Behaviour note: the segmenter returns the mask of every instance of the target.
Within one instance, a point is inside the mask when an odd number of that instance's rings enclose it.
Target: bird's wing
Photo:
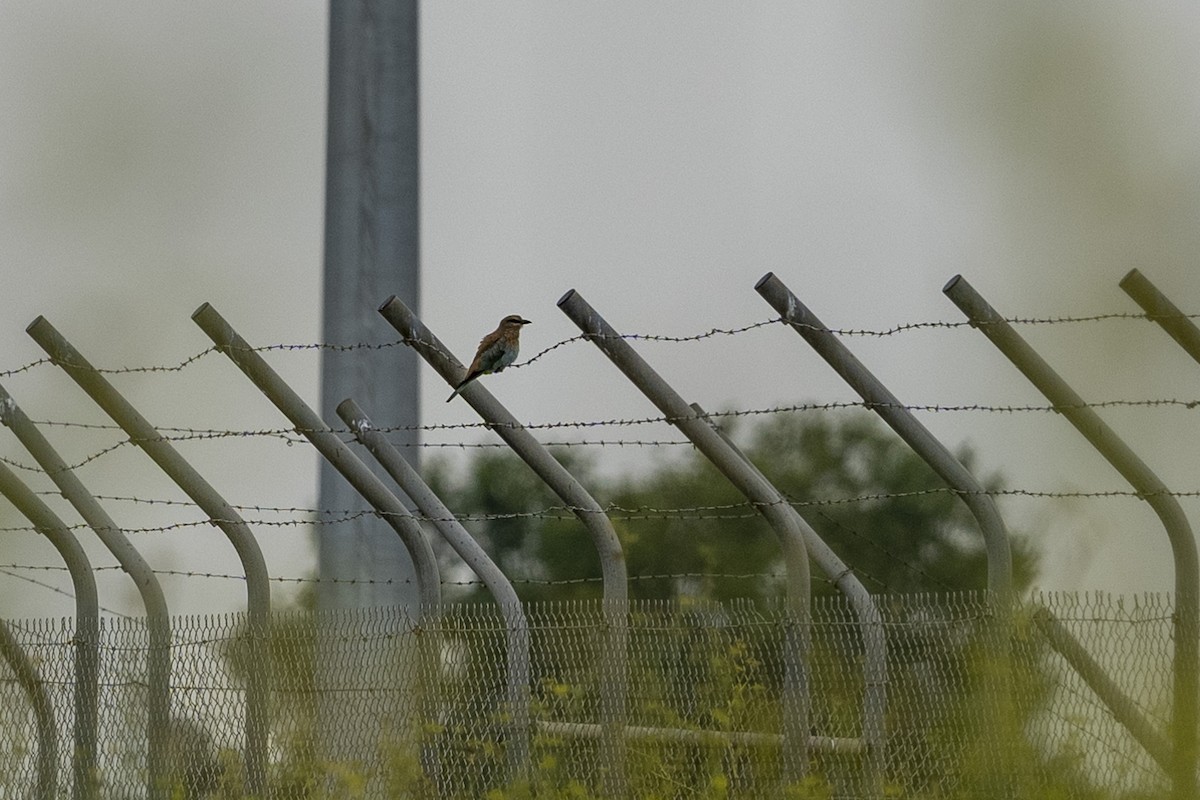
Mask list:
[[[492,372],[500,372],[515,362],[518,355],[518,345],[514,342],[509,342],[504,346],[499,349],[499,353],[492,367]]]
[[[468,368],[468,374],[474,374],[482,371],[486,371],[484,362],[488,357],[488,353],[495,345],[499,338],[499,331],[495,331],[486,335],[481,339],[473,359]]]
[[[472,372],[490,373],[504,369],[512,360],[503,340],[497,338],[486,347],[482,347],[473,364]]]

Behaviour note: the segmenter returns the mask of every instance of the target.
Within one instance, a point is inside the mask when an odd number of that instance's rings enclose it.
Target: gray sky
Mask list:
[[[1006,316],[1037,317],[1136,311],[1115,282],[1136,265],[1188,311],[1197,309],[1200,193],[1200,11],[1191,3],[1068,6],[1034,3],[432,3],[422,7],[423,319],[464,360],[503,314],[520,313],[536,321],[522,336],[526,357],[576,332],[553,302],[574,287],[623,332],[684,335],[771,318],[751,286],[773,270],[831,327],[880,329],[920,321],[961,319],[939,289],[960,271]],[[319,335],[326,37],[325,3],[0,3],[0,240],[4,246],[0,372],[41,357],[22,328],[43,313],[98,366],[176,365],[208,345],[188,315],[209,300],[253,343],[314,343]],[[1133,500],[1002,501],[1011,527],[1033,531],[1045,554],[1044,588],[1134,591],[1171,589],[1169,550],[1153,516]],[[795,335],[775,325],[738,336],[638,347],[683,394],[710,408],[752,408],[853,398]],[[1200,369],[1149,324],[1121,321],[1021,329],[1087,399],[1196,398]],[[1044,402],[975,331],[958,327],[847,342],[905,402],[951,404]],[[921,418],[949,443],[972,442],[986,470],[1003,470],[1013,487],[1052,491],[1126,488],[1063,420],[1048,414],[938,413]],[[576,343],[488,384],[523,421],[592,420],[654,415],[653,410],[592,347]],[[226,360],[210,356],[179,372],[119,375],[113,380],[155,425],[243,430],[284,427],[283,421]],[[308,448],[258,438],[180,444],[182,452],[235,504],[313,507],[317,462]],[[1173,488],[1197,490],[1195,416],[1172,408],[1104,412]],[[33,419],[106,422],[61,372],[43,366],[2,379]],[[236,572],[233,550],[210,527],[136,535],[158,569]],[[80,476],[96,494],[180,497],[139,452],[124,446],[81,467]],[[168,597],[175,612],[239,608],[245,594],[235,582],[168,579]],[[259,526],[273,575],[305,575],[313,552],[299,527]],[[6,616],[68,612],[67,599],[0,574]],[[129,529],[198,521],[186,507],[111,502],[112,514]],[[305,351],[270,353],[271,362],[316,405],[318,356]],[[430,371],[421,376],[426,424],[472,422],[466,403],[443,404],[447,390]],[[72,463],[120,440],[116,434],[55,427],[47,432]],[[52,551],[28,536],[10,533],[0,563],[56,564]],[[129,581],[108,571],[102,584],[106,606],[135,610]],[[604,450],[610,468],[635,468],[653,454]],[[471,432],[429,434],[427,442],[487,440]],[[5,433],[0,455],[32,462]],[[63,586],[60,573],[20,573]],[[605,439],[652,432],[615,428]]]

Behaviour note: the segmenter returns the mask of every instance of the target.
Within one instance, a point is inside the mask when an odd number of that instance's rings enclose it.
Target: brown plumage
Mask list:
[[[446,402],[450,402],[459,393],[462,388],[482,375],[500,372],[515,361],[519,352],[519,335],[522,326],[532,322],[518,315],[509,315],[502,320],[496,330],[483,337],[464,378],[456,387]]]

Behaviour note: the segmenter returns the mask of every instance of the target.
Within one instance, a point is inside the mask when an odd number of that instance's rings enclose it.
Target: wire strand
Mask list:
[[[56,586],[25,576],[17,574],[11,570],[23,568],[27,568],[20,565],[7,565],[0,568],[0,573],[72,599],[76,599],[73,593]],[[133,619],[130,615],[99,605],[100,610],[111,615],[128,619]],[[63,566],[62,570],[67,572],[68,568]]]
[[[1200,399],[1152,398],[1139,400],[1121,399],[1075,404],[1033,404],[1011,405],[969,404],[900,404],[859,401],[841,401],[795,404],[752,409],[737,409],[708,412],[708,418],[732,418],[853,409],[880,410],[896,409],[920,413],[1060,413],[1071,410],[1114,408],[1156,408],[1169,407],[1192,410],[1200,407]],[[162,435],[146,439],[123,438],[68,465],[68,469],[77,469],[129,445],[145,441],[172,443],[229,439],[275,438],[290,446],[305,442],[304,434],[314,432],[303,427],[246,430],[204,429],[171,426],[157,429]],[[600,427],[626,427],[665,423],[670,424],[695,417],[664,416],[582,421],[562,421],[505,425],[483,422],[397,426],[380,426],[374,429],[382,433],[428,432],[509,428],[531,430],[584,429]],[[590,440],[545,442],[550,447],[642,447],[691,445],[687,440],[600,440]],[[397,446],[413,448],[465,449],[506,447],[503,443],[438,442],[434,443],[396,442]],[[122,430],[115,424],[41,420],[36,425],[111,431]],[[0,457],[0,462],[20,471],[40,472],[39,468],[9,457]],[[321,428],[342,437],[348,444],[354,440],[349,428]]]
[[[1064,315],[1048,317],[1010,317],[992,322],[949,321],[937,320],[902,323],[883,329],[804,326],[818,331],[842,337],[884,338],[915,331],[938,329],[950,330],[994,324],[1007,324],[1029,326],[1073,324],[1131,320],[1152,322],[1162,319],[1179,319],[1177,315],[1152,314],[1132,312],[1106,312],[1087,315]],[[252,352],[346,352],[389,349],[402,345],[416,345],[428,349],[430,343],[409,338],[402,338],[383,342],[331,343],[279,343],[250,347]],[[736,327],[724,328],[716,327],[700,333],[688,335],[671,335],[640,333],[620,334],[623,340],[674,343],[696,342],[717,336],[737,335],[775,324],[786,324],[782,318],[777,317]],[[104,374],[157,373],[179,372],[220,349],[213,345],[172,364],[140,366],[96,367],[97,371]],[[530,365],[556,349],[590,338],[588,334],[580,334],[559,341],[543,349],[530,358],[511,367],[515,368]],[[0,371],[0,377],[11,377],[54,362],[48,358],[41,358],[12,369]],[[1184,313],[1183,318],[1191,320],[1200,319],[1200,313]]]
[[[1180,499],[1200,497],[1200,490],[1164,490],[1152,492],[1119,489],[1082,491],[1069,491],[1018,489],[997,489],[969,492],[945,486],[899,492],[883,492],[845,497],[779,500],[778,504],[787,504],[798,510],[874,502],[939,494],[962,496],[1019,497],[1046,499],[1110,498],[1143,500],[1158,496],[1168,496]],[[124,528],[126,534],[158,534],[241,521],[249,525],[276,528],[337,526],[365,518],[387,518],[391,514],[372,510],[351,510],[233,505],[235,511],[303,515],[304,519],[254,519],[232,520],[209,518],[177,522],[165,525]],[[627,506],[611,503],[602,505],[601,510],[611,518],[627,521],[652,520],[736,520],[758,518],[761,509],[777,504],[740,501],[732,503],[676,507]],[[514,520],[571,520],[579,513],[592,513],[590,508],[562,504],[529,510],[458,515],[451,517],[433,517],[416,512],[409,514],[418,521],[431,523],[456,521],[469,523]],[[97,499],[141,504],[194,507],[189,501],[118,496],[98,496]],[[38,532],[34,525],[0,527],[0,533]],[[68,530],[87,530],[87,524],[66,525]],[[51,490],[39,494],[56,495]]]

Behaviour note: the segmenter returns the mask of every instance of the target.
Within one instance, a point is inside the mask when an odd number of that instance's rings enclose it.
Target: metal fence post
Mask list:
[[[957,494],[977,521],[983,535],[988,559],[988,588],[1003,617],[1010,615],[1013,599],[1012,562],[1008,532],[993,499],[969,471],[850,351],[773,273],[767,273],[754,288],[781,316],[865,401],[866,407],[878,414]]]
[[[57,794],[57,762],[58,734],[53,706],[44,684],[34,665],[4,621],[0,619],[0,655],[8,664],[16,681],[22,688],[29,700],[36,722],[38,749],[37,753],[36,782],[33,793],[34,800],[54,800]]]
[[[608,630],[602,661],[600,717],[606,733],[602,740],[601,781],[605,794],[611,797],[625,796],[625,745],[621,728],[627,724],[628,642],[628,580],[623,551],[615,530],[601,507],[574,477],[477,381],[462,389],[461,395],[522,460],[558,495],[584,525],[599,555],[603,581],[604,612]],[[457,385],[465,373],[465,368],[402,301],[393,295],[378,310],[402,335],[406,343],[415,350],[451,385]]]
[[[768,273],[755,284],[755,289],[781,316],[864,400],[866,406],[880,416],[910,448],[942,478],[965,504],[980,528],[986,549],[988,570],[987,585],[994,621],[987,631],[987,643],[999,674],[994,725],[1008,726],[1014,717],[1008,707],[1011,700],[1009,659],[1011,623],[1014,601],[1011,548],[1007,529],[993,499],[974,476],[850,351],[773,273]]]
[[[1197,670],[1200,653],[1200,572],[1198,568],[1196,543],[1189,523],[1177,499],[1151,470],[1083,400],[961,276],[954,276],[942,290],[963,312],[974,327],[978,328],[1122,476],[1154,510],[1166,530],[1174,559],[1177,608],[1174,620],[1174,689],[1172,719],[1174,745],[1172,774],[1175,800],[1189,800],[1196,796],[1197,712]]]
[[[170,701],[171,629],[167,606],[160,584],[150,567],[116,524],[87,490],[55,450],[2,386],[0,386],[0,421],[11,430],[116,559],[122,568],[133,580],[140,594],[146,613],[149,642],[147,657],[147,793],[149,798],[165,798],[167,793],[166,776],[166,758],[170,721]]]
[[[428,615],[437,616],[441,608],[440,581],[435,555],[424,532],[402,503],[332,430],[233,328],[211,305],[204,303],[193,313],[192,319],[217,346],[296,427],[318,451],[376,511],[399,536],[413,563],[420,604],[415,618],[419,622]],[[429,637],[418,627],[400,642],[412,646],[420,663],[416,671],[420,681],[416,687],[407,687],[424,724],[434,718],[432,694],[423,682],[433,678],[437,657]],[[422,742],[419,759],[426,773],[436,778],[440,768],[435,753]],[[369,797],[384,797],[381,781],[376,777],[365,791]],[[339,723],[329,718],[324,723],[326,739],[332,739]],[[373,654],[365,650],[352,657],[371,658]],[[409,708],[401,707],[406,716]]]
[[[53,362],[62,368],[192,500],[226,536],[237,552],[246,577],[248,631],[250,660],[262,668],[248,670],[246,690],[245,749],[246,787],[250,794],[264,796],[266,792],[267,747],[270,724],[270,589],[267,568],[258,544],[249,528],[237,512],[111,384],[42,316],[27,327],[27,332],[47,353]]]
[[[1195,361],[1200,362],[1200,328],[1146,278],[1137,269],[1133,269],[1120,281],[1119,286],[1145,311],[1149,318],[1158,323]]]
[[[346,399],[336,407],[337,412],[359,441],[379,462],[455,551],[483,582],[495,600],[506,623],[508,703],[511,716],[511,739],[506,751],[511,780],[526,778],[529,771],[530,743],[529,631],[526,618],[513,584],[414,469],[390,443],[352,399]]]
[[[1161,767],[1169,775],[1172,769],[1172,749],[1169,742],[1142,713],[1137,704],[1126,695],[1095,660],[1083,645],[1051,611],[1043,606],[1035,609],[1032,618],[1034,623],[1047,639],[1054,650],[1060,654],[1111,712],[1115,718]]]
[[[783,552],[798,545],[805,567],[804,574],[788,576],[788,601],[794,623],[785,631],[784,646],[785,680],[781,699],[785,717],[782,747],[785,778],[791,781],[800,780],[808,770],[808,757],[817,737],[811,735],[809,721],[811,717],[811,675],[808,658],[811,648],[811,573],[799,515],[788,513],[767,515],[763,516],[778,536]],[[742,467],[760,483],[779,495],[779,504],[788,502],[727,434],[711,420],[706,411],[697,403],[689,403],[690,407],[699,418],[703,419],[742,463]],[[758,509],[762,514],[764,506]]]
[[[565,468],[478,382],[472,382],[459,393],[489,425],[571,509],[589,532],[600,556],[605,600],[623,602],[628,598],[627,574],[621,544],[603,509]],[[379,312],[403,335],[406,344],[414,349],[450,384],[457,384],[465,374],[465,369],[421,321],[394,295],[380,307]]]
[[[879,793],[885,749],[885,721],[887,682],[887,645],[879,611],[858,578],[756,468],[747,468],[748,459],[724,439],[636,353],[617,331],[573,289],[557,301],[560,308],[696,447],[753,503],[758,511],[777,525],[790,578],[789,598],[803,620],[808,621],[808,600],[806,592],[808,567],[805,548],[827,574],[834,585],[847,596],[863,628],[866,679],[863,719],[863,737],[866,749],[863,793],[874,795]],[[807,745],[807,724],[805,720],[803,739],[792,746]]]
[[[423,531],[396,497],[386,486],[350,449],[332,430],[233,328],[210,304],[204,303],[193,313],[192,319],[217,346],[296,427],[313,445],[384,518],[400,537],[413,560],[423,613],[435,610],[440,604],[440,582],[434,553]]]
[[[74,735],[72,761],[73,781],[72,797],[78,800],[91,800],[98,796],[99,786],[97,764],[99,607],[95,581],[89,560],[73,533],[8,467],[0,462],[0,493],[48,539],[62,557],[68,569],[75,597],[76,615],[74,638]]]

